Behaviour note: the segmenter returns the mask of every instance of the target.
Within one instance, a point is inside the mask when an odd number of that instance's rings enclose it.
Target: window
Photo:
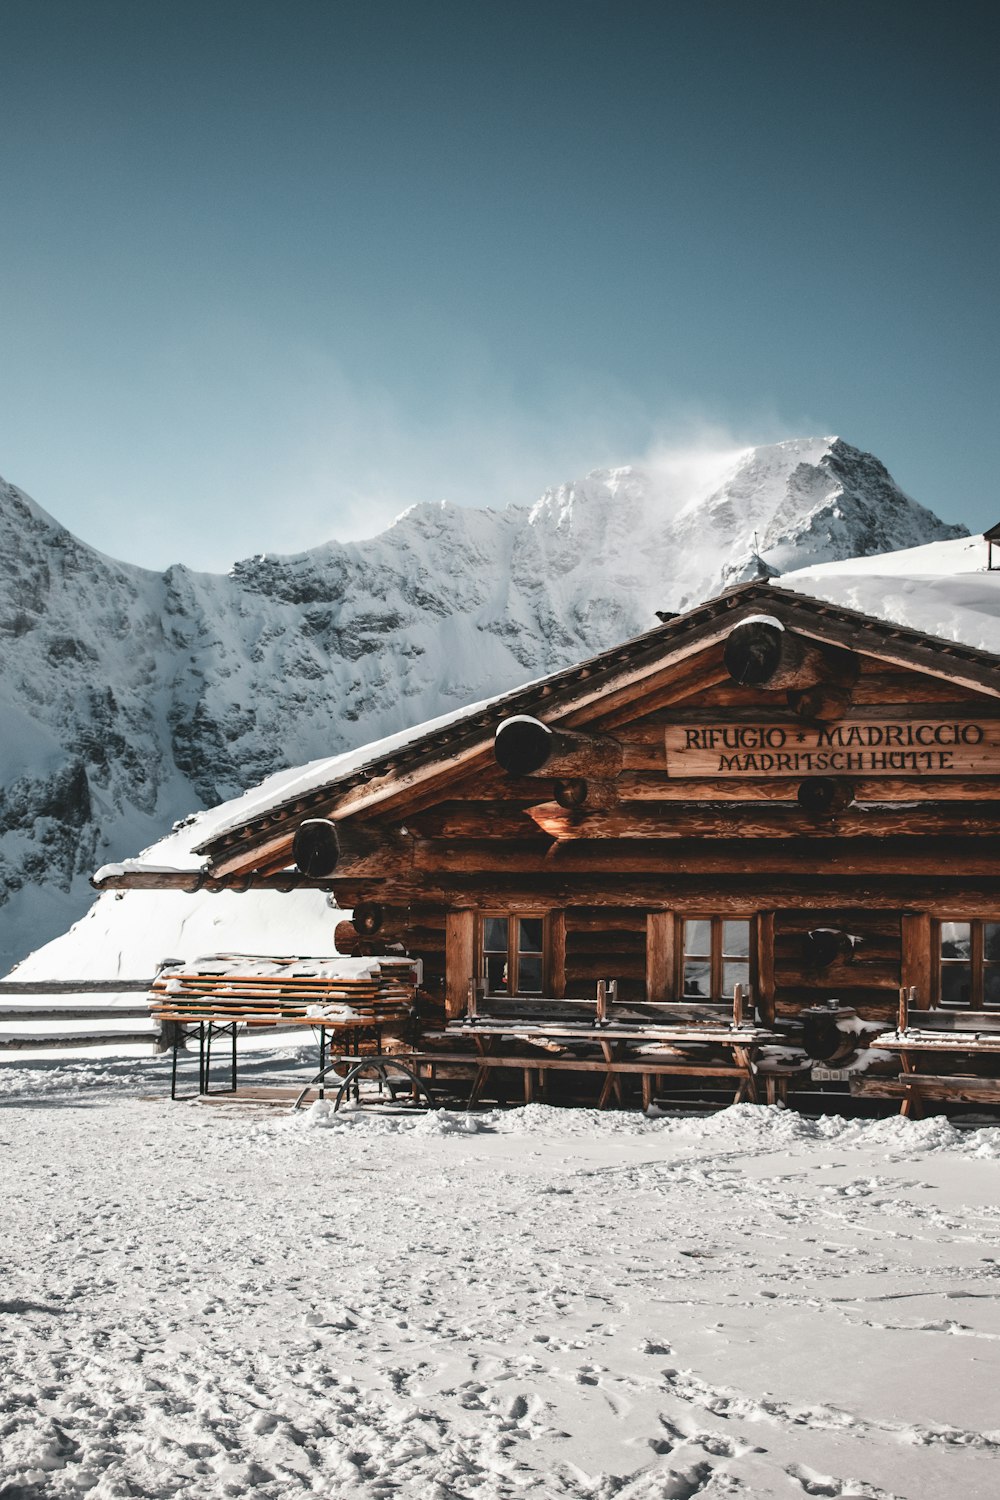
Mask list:
[[[488,916],[480,918],[480,959],[478,969],[480,979],[484,981],[487,994],[543,994],[545,978],[545,921],[543,915]]]
[[[748,990],[750,978],[750,919],[696,918],[683,920],[682,926],[680,994],[684,1000],[723,1000],[732,998],[736,983]]]
[[[941,922],[938,954],[940,1002],[942,1006],[963,1007],[975,1010],[1000,1007],[1000,922],[972,920],[965,921]]]

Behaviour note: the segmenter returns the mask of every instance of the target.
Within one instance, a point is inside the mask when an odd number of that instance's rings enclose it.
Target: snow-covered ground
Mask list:
[[[960,1132],[941,1120],[853,1122],[743,1105],[703,1119],[555,1110],[536,1105],[508,1112],[397,1117],[314,1109],[302,1116],[165,1100],[166,1060],[77,1060],[0,1066],[4,1280],[0,1311],[0,1494],[5,1500],[232,1495],[473,1500],[527,1495],[660,1500],[829,1496],[994,1500],[1000,1485],[1000,1128]]]

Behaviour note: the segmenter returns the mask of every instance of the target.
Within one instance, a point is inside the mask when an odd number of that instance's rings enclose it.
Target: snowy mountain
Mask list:
[[[603,650],[654,624],[654,610],[679,610],[757,572],[762,563],[776,573],[963,535],[903,494],[880,462],[834,437],[749,448],[693,470],[670,464],[602,470],[547,492],[536,504],[497,511],[445,504],[413,506],[379,537],[353,544],[330,543],[297,556],[259,556],[237,563],[228,576],[196,573],[179,564],[160,575],[112,560],[78,540],[19,490],[0,481],[0,631],[5,645],[0,677],[5,729],[0,746],[0,969],[65,928],[91,901],[87,877],[97,863],[134,854],[195,808],[226,800],[280,767],[349,749]]]

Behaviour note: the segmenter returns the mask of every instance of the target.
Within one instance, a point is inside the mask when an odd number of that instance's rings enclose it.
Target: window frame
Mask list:
[[[551,986],[552,956],[550,913],[546,911],[530,910],[506,911],[484,910],[476,913],[475,952],[476,983],[488,994],[485,958],[485,930],[487,921],[493,919],[505,920],[508,924],[507,958],[508,982],[506,991],[493,992],[513,997],[536,998],[545,995]],[[542,925],[541,953],[542,965],[541,989],[537,991],[521,991],[520,986],[520,950],[518,945],[520,921],[539,921]]]
[[[1000,1011],[1000,1000],[988,1004],[985,998],[985,976],[987,967],[1000,969],[1000,960],[988,960],[985,956],[985,925],[1000,925],[1000,917],[975,918],[964,915],[951,914],[934,920],[931,958],[933,992],[937,997],[939,1008],[958,1011]],[[967,1004],[943,1000],[942,987],[943,966],[951,962],[957,965],[965,960],[945,960],[942,955],[942,927],[951,923],[968,924],[970,929],[970,954],[968,962],[970,970],[970,997]]]
[[[732,995],[723,991],[724,955],[723,944],[724,924],[728,922],[745,922],[748,928],[747,987],[751,995],[756,999],[758,968],[758,924],[756,911],[720,914],[716,912],[697,911],[676,914],[674,991],[679,1003],[688,1004],[706,1003],[721,1004],[732,1001]],[[684,937],[684,923],[709,922],[710,951],[709,955],[710,981],[710,996],[701,998],[687,995],[685,991],[685,967],[686,951]],[[734,961],[735,956],[729,954],[729,961]]]

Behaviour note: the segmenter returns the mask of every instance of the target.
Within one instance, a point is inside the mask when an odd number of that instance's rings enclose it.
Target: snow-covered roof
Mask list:
[[[275,773],[237,797],[196,814],[175,826],[173,832],[136,858],[102,866],[93,877],[95,886],[114,876],[142,870],[146,873],[188,871],[195,873],[205,868],[205,859],[193,851],[235,827],[240,827],[272,808],[354,775],[424,737],[489,708],[507,695],[499,695],[410,727],[406,730],[334,756],[322,758]],[[150,862],[144,855],[155,852],[156,862]]]
[[[931,543],[897,552],[822,564],[784,574],[774,580],[775,585],[963,646],[1000,656],[1000,571],[987,572],[987,548],[983,535]]]
[[[938,640],[1000,658],[1000,572],[987,572],[985,539],[981,536],[937,542],[894,553],[825,564],[784,574],[768,583],[745,585],[739,592],[764,604],[771,589],[791,592],[876,621],[883,620],[918,633],[932,642]],[[206,869],[206,846],[301,798],[361,776],[368,767],[384,766],[399,751],[410,751],[453,727],[471,728],[480,717],[506,704],[513,711],[523,697],[541,686],[572,678],[580,669],[571,669],[435,718],[357,749],[278,772],[237,798],[189,818],[145,854],[154,855],[156,869],[197,873]],[[707,606],[702,606],[620,648],[623,654],[661,639],[663,647]],[[154,868],[143,856],[104,868],[94,877],[95,884],[114,876]],[[611,651],[594,661],[617,658],[620,653]]]

